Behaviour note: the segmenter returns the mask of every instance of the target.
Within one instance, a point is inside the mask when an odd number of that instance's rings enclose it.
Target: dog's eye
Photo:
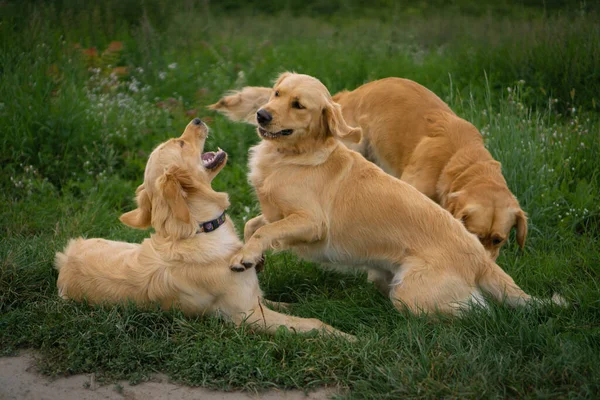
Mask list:
[[[180,147],[184,147],[185,142],[183,140],[179,140],[178,142],[180,146]]]
[[[499,238],[498,239],[497,237],[492,239],[492,243],[495,247],[496,246],[500,245],[503,241],[503,239]]]
[[[298,100],[296,100],[292,102],[292,108],[299,109],[304,109],[305,107],[300,104]]]
[[[274,95],[275,97],[279,97],[279,91],[275,91]]]

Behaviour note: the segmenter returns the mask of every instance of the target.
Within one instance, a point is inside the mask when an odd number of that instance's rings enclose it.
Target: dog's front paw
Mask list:
[[[235,272],[243,272],[246,270],[261,264],[263,258],[262,254],[258,254],[258,256],[246,253],[242,250],[234,256],[230,262],[230,269]]]

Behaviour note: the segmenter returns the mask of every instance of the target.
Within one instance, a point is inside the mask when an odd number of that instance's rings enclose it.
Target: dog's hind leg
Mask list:
[[[389,294],[390,298],[397,309],[403,311],[407,309],[414,314],[430,314],[439,313],[457,315],[471,306],[471,301],[478,298],[478,289],[469,285],[461,276],[446,273],[428,264],[422,259],[411,258],[403,263],[402,270],[393,280]]]
[[[266,299],[263,299],[263,304],[266,305],[272,309],[279,310],[277,311],[287,310],[291,307],[291,303],[282,302],[274,301]]]
[[[531,301],[532,297],[523,291],[506,272],[497,265],[491,262],[483,271],[478,282],[480,288],[499,302],[505,302],[509,305],[515,307],[525,305]]]
[[[353,335],[349,335],[330,326],[317,319],[311,318],[304,318],[287,315],[274,311],[266,307],[259,300],[258,306],[248,313],[242,313],[232,316],[233,320],[237,325],[244,324],[248,325],[253,329],[269,333],[274,334],[280,326],[284,326],[291,331],[298,333],[306,333],[314,331],[323,334],[337,336],[353,341],[357,339]]]
[[[568,306],[567,301],[558,294],[554,294],[551,299],[542,299],[531,296],[524,292],[504,270],[494,263],[490,263],[480,276],[478,284],[483,291],[490,295],[498,302],[504,302],[510,306],[515,307],[532,304],[544,305],[555,304],[561,306]]]

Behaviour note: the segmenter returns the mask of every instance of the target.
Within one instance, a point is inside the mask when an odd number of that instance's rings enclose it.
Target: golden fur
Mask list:
[[[63,252],[56,255],[56,266],[59,271],[58,286],[61,297],[80,301],[84,299],[92,303],[115,303],[130,300],[141,306],[158,303],[164,310],[176,306],[189,315],[220,314],[238,325],[244,322],[259,330],[272,332],[281,325],[298,332],[316,330],[350,337],[315,319],[299,318],[278,313],[263,306],[262,295],[254,269],[235,272],[230,270],[229,260],[243,246],[230,219],[214,231],[197,233],[199,223],[216,219],[229,205],[228,194],[213,191],[211,181],[226,164],[226,154],[221,151],[213,153],[215,162],[208,166],[201,158],[208,129],[198,118],[189,124],[180,138],[170,140],[157,147],[150,156],[146,167],[144,181],[137,191],[138,208],[121,216],[121,221],[131,227],[144,229],[152,225],[156,232],[140,244],[136,244],[98,239],[72,239]]]
[[[346,124],[338,104],[333,101],[327,89],[317,79],[304,75],[285,73],[276,82],[272,95],[262,110],[272,116],[271,122],[260,124],[258,131],[262,142],[250,150],[250,180],[261,204],[262,214],[247,222],[244,233],[245,245],[231,260],[233,266],[256,263],[267,249],[292,249],[304,258],[318,262],[333,263],[367,269],[370,277],[399,309],[406,307],[416,313],[437,311],[454,314],[473,301],[483,302],[482,292],[514,306],[524,304],[531,300],[498,265],[493,262],[475,236],[468,233],[461,223],[412,186],[389,175],[357,153],[341,145],[340,140],[358,143],[361,139],[361,131]]]
[[[359,143],[353,143],[347,140],[343,141],[348,147],[359,152],[387,172],[409,183],[453,214],[457,219],[462,220],[467,229],[478,237],[493,259],[497,258],[500,248],[507,242],[512,226],[517,228],[517,243],[523,248],[527,232],[527,219],[518,202],[509,189],[501,171],[500,165],[485,148],[481,135],[473,125],[455,115],[449,107],[431,91],[413,81],[397,78],[388,78],[366,84],[353,91],[344,91],[333,96],[334,101],[341,105],[344,118],[348,124],[362,128],[363,140]],[[225,114],[231,119],[256,124],[256,111],[267,102],[272,92],[272,88],[247,87],[238,92],[232,92],[210,107]]]

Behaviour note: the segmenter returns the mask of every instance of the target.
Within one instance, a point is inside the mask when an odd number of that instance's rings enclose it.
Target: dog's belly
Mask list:
[[[215,312],[214,306],[215,304],[216,296],[210,294],[197,288],[191,288],[189,292],[180,294],[179,297],[180,306],[184,312],[192,314],[198,314],[211,313]]]
[[[301,258],[314,262],[324,264],[328,267],[336,270],[349,272],[355,270],[359,270],[363,271],[374,270],[387,271],[393,274],[399,273],[401,265],[393,263],[388,260],[375,258],[358,257],[350,251],[328,244],[295,246],[294,250]]]

